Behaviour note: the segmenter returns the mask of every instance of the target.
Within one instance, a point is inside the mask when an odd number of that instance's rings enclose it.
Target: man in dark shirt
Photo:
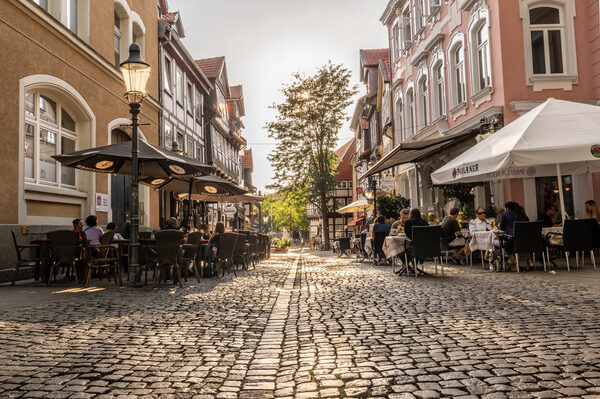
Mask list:
[[[387,223],[385,223],[385,219],[384,216],[379,216],[376,222],[373,227],[373,233],[380,232],[384,232],[389,233],[391,229],[391,225]]]
[[[445,217],[441,224],[442,237],[448,244],[455,240],[457,236],[458,237],[462,237],[462,233],[460,229],[460,226],[457,220],[457,217],[459,213],[459,208],[452,208],[449,215]]]

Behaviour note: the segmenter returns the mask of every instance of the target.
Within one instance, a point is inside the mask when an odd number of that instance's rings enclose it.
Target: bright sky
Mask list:
[[[267,154],[275,148],[264,127],[267,122],[274,120],[275,112],[268,107],[283,100],[280,90],[283,83],[289,83],[294,72],[314,73],[318,67],[330,60],[335,63],[341,63],[353,71],[353,83],[359,84],[362,96],[364,90],[359,81],[359,49],[387,48],[387,30],[379,21],[388,0],[169,0],[169,11],[180,11],[186,36],[182,41],[195,59],[225,55],[230,85],[242,84],[244,93],[246,115],[243,119],[246,129],[242,132],[253,152],[254,162],[253,183],[264,192],[273,175]],[[353,137],[347,123],[339,133],[340,145]],[[348,109],[348,116],[352,116],[353,106]]]

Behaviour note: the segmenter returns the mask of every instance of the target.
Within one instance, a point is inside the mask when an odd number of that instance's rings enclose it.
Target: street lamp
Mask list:
[[[138,263],[139,243],[138,232],[139,234],[139,188],[138,135],[138,116],[140,112],[141,103],[146,94],[146,86],[150,72],[150,65],[142,59],[140,52],[140,47],[134,41],[129,48],[129,58],[120,64],[121,70],[127,89],[125,96],[129,102],[132,124],[132,180],[130,194],[131,241],[130,243],[129,258],[130,263],[128,272],[130,285],[138,287],[141,283],[141,270]]]

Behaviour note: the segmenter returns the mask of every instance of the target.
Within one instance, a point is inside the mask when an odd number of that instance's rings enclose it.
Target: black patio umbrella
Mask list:
[[[185,178],[209,174],[213,171],[213,167],[196,161],[142,140],[139,140],[139,179],[156,179],[163,182],[175,176]],[[65,154],[52,156],[63,165],[97,173],[111,173],[123,175],[132,175],[131,146],[131,141],[123,143],[105,146],[72,152]]]
[[[140,183],[156,189],[181,193],[187,193],[189,199],[207,202],[243,202],[244,196],[249,195],[248,191],[232,182],[226,180],[213,175],[207,175],[205,176],[184,178],[180,177],[174,177],[169,179],[151,178],[140,179]],[[188,222],[190,212],[191,200],[186,210],[185,221]],[[246,202],[251,202],[251,199]]]

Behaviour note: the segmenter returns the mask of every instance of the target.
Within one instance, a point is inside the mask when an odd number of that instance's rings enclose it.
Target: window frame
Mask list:
[[[44,130],[55,135],[55,155],[62,154],[62,141],[63,137],[75,142],[75,151],[78,147],[77,119],[73,117],[74,113],[60,101],[45,93],[38,90],[29,90],[25,92],[23,100],[25,104],[27,94],[33,94],[33,115],[29,115],[24,106],[24,128],[25,136],[27,136],[27,125],[33,126],[33,140],[34,144],[33,155],[33,178],[26,176],[26,169],[24,164],[23,166],[24,182],[49,187],[76,190],[78,185],[78,175],[75,169],[64,166],[55,160],[55,182],[42,179],[40,170],[41,166],[40,156],[41,138],[41,131]],[[40,116],[40,96],[47,98],[55,103],[56,124],[43,120]],[[74,174],[74,185],[68,184],[62,182],[62,168],[72,169]],[[63,111],[67,113],[75,123],[75,132],[62,126]],[[24,156],[24,162],[28,158]]]
[[[417,97],[418,124],[419,128],[416,130],[419,131],[426,128],[431,122],[429,109],[430,107],[430,98],[429,100],[430,90],[429,80],[428,74],[424,72],[425,68],[423,67],[419,74],[417,78]],[[423,88],[423,84],[425,84],[425,91]]]
[[[446,113],[445,85],[446,81],[445,74],[445,66],[443,60],[437,59],[432,63],[431,70],[432,81],[434,84],[432,88],[434,106],[432,107],[433,111],[432,119],[435,120],[444,117]]]
[[[175,80],[175,98],[177,103],[182,107],[184,107],[185,95],[185,75],[180,67],[176,65]]]
[[[573,84],[578,84],[578,71],[577,46],[575,32],[575,5],[573,0],[520,0],[520,16],[522,20],[524,45],[526,85],[533,86],[533,91],[540,91],[548,89],[561,89],[567,91],[572,90]],[[531,30],[539,30],[539,27],[545,25],[530,25],[530,10],[539,7],[550,7],[559,9],[561,17],[561,24],[564,29],[561,34],[561,46],[563,66],[563,73],[545,74],[533,74],[533,66],[531,40]]]
[[[195,113],[194,104],[194,92],[195,88],[193,84],[188,79],[186,86],[186,110],[188,114],[192,116],[193,119],[194,117],[194,111]]]
[[[565,50],[565,40],[566,32],[564,11],[562,7],[551,4],[534,5],[528,8],[527,18],[528,22],[529,38],[528,42],[532,60],[532,74],[537,77],[542,76],[560,76],[565,74],[566,57]],[[541,32],[543,36],[544,64],[545,73],[536,73],[533,61],[533,42],[531,38],[531,35],[534,31]],[[549,33],[551,31],[556,31],[560,32],[561,43],[560,48],[561,54],[560,54],[562,70],[561,72],[552,72],[552,65],[550,52]],[[559,17],[559,24],[531,24],[531,11],[539,8],[551,8],[557,10]]]
[[[470,77],[469,75],[471,100],[477,107],[480,103],[492,99],[488,94],[486,99],[486,93],[493,92],[493,77],[491,46],[491,40],[489,20],[489,13],[487,8],[482,7],[472,13],[468,31],[469,47]],[[479,43],[478,33],[484,29],[486,30],[487,41]],[[483,57],[481,67],[480,60]],[[480,53],[484,52],[483,56]]]
[[[448,84],[450,91],[450,112],[453,113],[453,110],[466,104],[467,100],[466,86],[465,47],[464,37],[462,33],[457,33],[452,38],[447,50],[448,68],[447,72],[449,81]],[[461,52],[462,60],[459,66],[456,61],[456,56],[459,51]],[[459,74],[461,78],[461,84],[459,88],[457,77]]]
[[[405,139],[412,136],[416,134],[416,130],[415,95],[414,86],[411,81],[407,88],[405,93],[406,103],[405,112],[407,113],[406,118],[406,126],[405,133],[406,131]]]
[[[163,75],[163,81],[165,81],[164,88],[167,93],[172,96],[173,94],[173,71],[172,67],[173,63],[173,59],[165,54],[164,60]],[[168,69],[167,67],[168,64]]]
[[[121,49],[122,45],[121,40],[123,39],[122,34],[122,26],[117,27],[113,22],[114,33],[113,31],[113,45],[114,57],[115,57],[114,61],[117,68],[120,67],[121,59]],[[114,15],[112,16],[119,20],[119,25],[123,24],[123,19],[118,14],[116,9],[113,11]],[[115,47],[118,47],[118,53],[115,51]],[[114,45],[118,42],[118,46]],[[119,56],[117,60],[117,55]]]

